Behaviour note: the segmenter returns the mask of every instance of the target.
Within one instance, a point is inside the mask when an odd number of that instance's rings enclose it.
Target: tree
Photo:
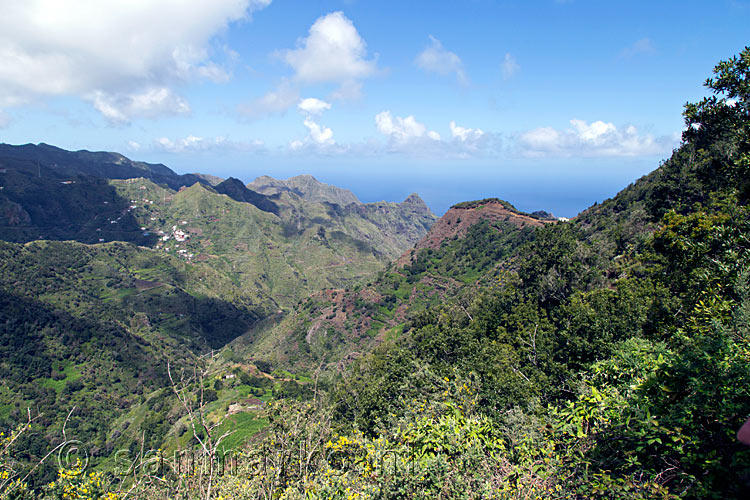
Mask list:
[[[744,201],[750,200],[750,180],[747,175],[750,167],[750,47],[746,47],[740,54],[718,63],[713,70],[715,77],[707,79],[704,85],[713,91],[713,95],[705,98],[697,103],[686,103],[684,115],[687,128],[683,135],[683,140],[694,144],[697,151],[704,150],[710,152],[713,160],[701,168],[702,179],[708,186],[716,188],[722,185],[740,189],[740,198]]]

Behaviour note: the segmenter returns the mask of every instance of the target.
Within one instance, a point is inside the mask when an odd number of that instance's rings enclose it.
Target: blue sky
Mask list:
[[[247,182],[264,173],[279,178],[309,172],[324,181],[352,189],[364,201],[399,200],[416,190],[438,214],[459,201],[490,196],[505,198],[524,210],[546,209],[565,217],[609,196],[657,166],[679,142],[682,105],[706,95],[702,85],[716,63],[737,53],[750,42],[750,1],[592,1],[576,0],[498,1],[482,0],[450,1],[120,0],[30,0],[18,2],[7,0],[0,21],[0,141],[14,144],[45,142],[69,149],[112,150],[140,160],[164,163],[179,172],[201,172],[238,177]]]

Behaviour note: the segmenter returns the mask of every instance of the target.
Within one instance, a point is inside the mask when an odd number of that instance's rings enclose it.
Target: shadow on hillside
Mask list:
[[[112,241],[123,241],[143,246],[153,246],[157,240],[157,236],[141,229],[130,208],[130,201],[120,197],[107,180],[83,175],[63,179],[45,175],[45,169],[29,161],[4,159],[0,177],[0,240],[23,243],[39,239],[56,240],[73,240],[88,244]]]

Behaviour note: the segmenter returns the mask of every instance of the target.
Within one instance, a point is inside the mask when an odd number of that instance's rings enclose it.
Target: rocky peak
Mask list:
[[[541,220],[519,212],[510,203],[497,199],[487,199],[460,203],[450,208],[431,228],[428,233],[415,245],[414,249],[403,254],[398,260],[399,265],[407,265],[418,251],[425,248],[438,249],[445,240],[455,237],[463,237],[470,227],[484,220],[510,223],[519,228],[541,226],[551,221]]]
[[[343,207],[353,203],[360,204],[360,200],[351,191],[321,182],[311,175],[307,174],[303,174],[284,180],[278,180],[268,176],[257,177],[248,187],[258,192],[268,195],[272,195],[284,191],[291,191],[307,201],[318,203],[325,202],[337,204]]]
[[[427,208],[427,205],[417,193],[411,193],[401,204],[414,205]]]

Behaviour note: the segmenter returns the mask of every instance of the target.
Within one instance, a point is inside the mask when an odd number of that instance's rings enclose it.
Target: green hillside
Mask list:
[[[312,292],[328,287],[353,285],[417,242],[435,218],[421,200],[361,206],[351,212],[333,204],[308,201],[293,192],[272,198],[252,191],[233,178],[211,186],[196,181],[187,187],[176,181],[186,179],[160,167],[133,162],[115,154],[79,152],[72,153],[46,146],[0,147],[0,215],[2,219],[0,250],[3,354],[0,366],[0,428],[7,429],[30,413],[35,416],[34,433],[21,439],[26,454],[20,463],[32,464],[61,442],[63,427],[86,443],[93,463],[103,467],[116,463],[116,450],[164,446],[174,449],[191,444],[187,420],[177,417],[181,408],[170,387],[167,367],[211,366],[204,383],[211,399],[205,413],[215,420],[233,414],[229,428],[238,433],[228,444],[244,442],[267,422],[250,400],[266,401],[284,397],[308,397],[306,382],[284,373],[263,373],[252,363],[253,355],[241,357],[228,350],[208,364],[204,359],[240,335],[251,338],[258,321],[284,313]],[[54,465],[46,462],[32,484],[41,485],[54,477]],[[104,179],[97,175],[126,175],[135,169],[150,178]],[[169,182],[157,183],[161,175],[171,176]]]
[[[275,309],[286,310],[311,293],[326,288],[352,285],[380,269],[389,261],[411,247],[427,230],[435,218],[423,202],[412,199],[400,204],[392,203],[365,204],[343,208],[336,204],[308,202],[295,194],[286,192],[265,202],[272,205],[259,207],[252,203],[235,200],[243,194],[242,186],[234,186],[233,196],[219,194],[209,186],[197,184],[177,192],[162,188],[143,178],[111,182],[122,199],[126,199],[136,207],[131,212],[145,231],[159,238],[155,246],[158,251],[177,256],[187,261],[204,263],[222,273],[244,290],[258,297],[269,297]]]
[[[232,344],[266,352],[272,361],[309,367],[312,372],[328,366],[335,375],[329,401],[309,422],[332,415],[331,429],[319,442],[350,461],[334,462],[322,454],[315,480],[290,471],[284,479],[298,486],[292,493],[269,475],[253,474],[259,485],[275,485],[285,498],[347,490],[369,498],[398,498],[402,496],[494,498],[745,498],[749,490],[750,452],[737,443],[735,434],[750,413],[748,319],[750,252],[747,171],[750,148],[750,92],[747,87],[750,48],[739,57],[716,66],[717,77],[706,83],[716,94],[687,108],[685,142],[662,166],[612,198],[585,211],[572,221],[525,229],[481,221],[462,235],[440,239],[439,248],[424,247],[399,266],[390,267],[365,287],[316,294],[254,345],[240,337]],[[276,454],[293,453],[282,440],[283,424],[266,442]],[[291,425],[297,415],[292,404],[277,418]],[[460,204],[457,209],[477,210],[484,202]],[[445,216],[432,232],[457,218]]]
[[[142,230],[159,238],[151,249],[124,243],[29,242],[1,244],[0,332],[3,338],[0,422],[8,431],[0,457],[0,494],[10,498],[254,498],[300,499],[507,498],[606,499],[749,498],[750,452],[735,435],[750,413],[750,47],[717,65],[706,85],[713,95],[685,107],[686,128],[681,146],[658,169],[566,223],[540,213],[524,215],[499,198],[457,204],[425,233],[431,215],[414,195],[401,204],[314,202],[302,191],[312,180],[294,186],[278,183],[257,198],[232,181],[222,191],[198,183],[176,191],[141,178],[110,182]],[[94,444],[92,463],[63,466],[56,479],[49,463],[30,480],[14,484],[60,437],[71,404],[79,408],[66,423],[69,434]],[[115,447],[124,446],[136,467],[121,475]],[[24,405],[46,410],[30,427],[24,425]]]

